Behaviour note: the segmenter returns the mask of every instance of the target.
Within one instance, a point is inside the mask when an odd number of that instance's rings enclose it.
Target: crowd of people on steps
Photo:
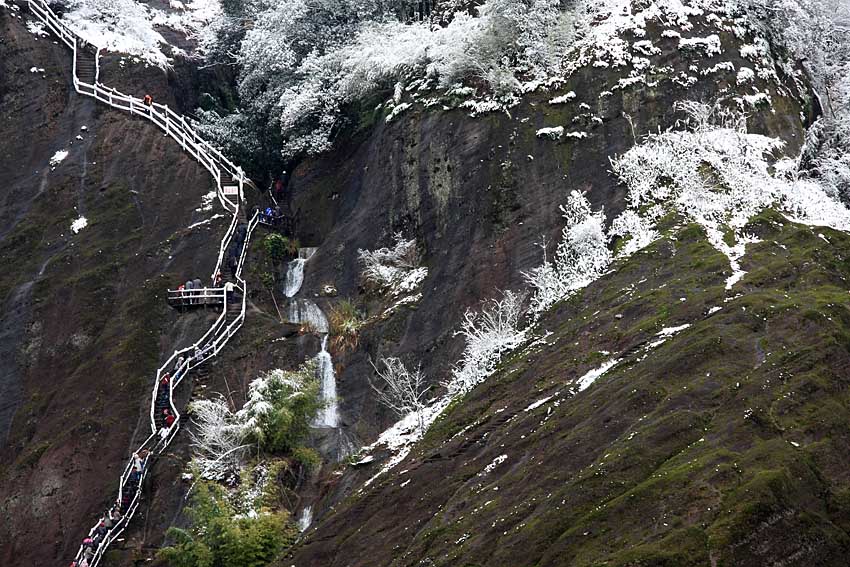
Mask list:
[[[130,472],[122,487],[121,494],[117,501],[101,519],[93,532],[82,541],[82,555],[79,561],[75,560],[71,562],[70,567],[88,567],[93,561],[98,549],[112,531],[119,527],[122,521],[129,510],[135,497],[141,482],[143,472],[150,454],[148,450],[144,449],[133,454]]]
[[[117,527],[129,510],[138,491],[151,452],[145,448],[132,454],[129,474],[123,484],[119,498],[97,525],[94,531],[82,541],[83,552],[81,559],[72,561],[69,567],[89,567],[98,549],[113,529]],[[172,373],[164,373],[157,384],[157,390],[154,406],[154,416],[160,439],[167,438],[176,419],[171,409],[171,382],[187,371],[191,360],[202,355],[205,351],[197,349],[195,355],[189,359],[182,355],[176,360]]]

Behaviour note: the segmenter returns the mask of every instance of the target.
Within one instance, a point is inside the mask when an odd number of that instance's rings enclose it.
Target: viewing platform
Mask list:
[[[215,288],[183,289],[167,290],[167,301],[170,306],[180,311],[198,308],[200,307],[221,306],[225,304],[227,293],[225,287],[219,287]],[[234,285],[233,292],[237,289]]]

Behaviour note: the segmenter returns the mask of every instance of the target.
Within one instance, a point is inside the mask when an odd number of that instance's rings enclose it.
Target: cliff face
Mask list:
[[[209,218],[215,211],[196,211],[211,186],[207,173],[153,127],[75,95],[70,85],[70,54],[50,37],[35,37],[12,10],[0,9],[0,171],[3,181],[0,191],[0,256],[5,267],[0,278],[0,295],[4,306],[0,323],[0,442],[0,513],[6,519],[0,528],[0,559],[32,565],[47,565],[72,556],[85,532],[113,497],[129,448],[148,435],[145,407],[156,366],[174,344],[192,335],[199,322],[177,317],[164,303],[164,289],[192,277],[207,278],[215,262],[220,220],[189,229],[190,224]],[[156,89],[168,92],[163,74],[136,70],[134,92]],[[70,225],[83,216],[88,223],[75,234]],[[52,165],[49,160],[62,150],[68,156]]]
[[[306,268],[304,296],[322,296],[322,288],[331,283],[341,296],[370,304],[361,287],[357,250],[388,246],[397,231],[417,240],[429,273],[423,284],[421,301],[364,330],[356,351],[336,357],[343,428],[356,445],[370,444],[395,418],[376,403],[367,378],[375,373],[368,361],[395,355],[421,366],[433,385],[447,379],[463,348],[463,339],[455,335],[465,310],[502,290],[527,288],[523,273],[542,264],[541,242],[548,242],[550,255],[564,223],[558,208],[571,190],[585,191],[594,208],[603,208],[609,220],[624,209],[625,190],[609,172],[611,157],[623,154],[647,133],[670,128],[682,117],[673,106],[678,100],[711,101],[731,98],[739,88],[730,69],[686,87],[673,83],[608,90],[621,76],[615,70],[583,68],[556,89],[529,94],[511,111],[471,118],[466,112],[411,110],[389,123],[379,119],[367,131],[330,154],[301,164],[291,175],[292,207],[298,214],[301,243],[320,248]],[[808,92],[800,92],[791,84],[779,93],[774,85],[758,84],[773,97],[774,110],[753,110],[748,122],[751,131],[784,139],[790,156],[799,151],[805,127],[815,113]],[[687,71],[694,63],[672,42],[660,41],[665,48],[655,57],[669,67],[671,76]],[[322,484],[323,509],[338,503],[358,481],[345,475]],[[706,68],[728,59],[735,68],[749,64],[738,55],[744,40],[723,35],[724,55],[701,63]],[[587,134],[587,138],[553,140],[535,134],[541,129],[561,125]],[[334,524],[314,536],[342,545]],[[360,526],[360,509],[338,520]],[[572,92],[570,104],[550,104],[550,99]],[[658,41],[662,30],[655,29],[651,37]],[[333,301],[319,298],[317,302],[328,307]]]
[[[667,236],[546,316],[538,328],[553,334],[504,362],[497,373],[449,409],[407,459],[360,491],[383,463],[348,466],[345,454],[374,440],[396,417],[377,404],[368,383],[372,361],[391,355],[419,364],[436,391],[464,349],[456,331],[465,309],[502,290],[526,287],[522,273],[542,263],[541,241],[557,242],[563,223],[558,207],[575,188],[611,218],[624,209],[625,191],[608,172],[611,159],[648,133],[673,126],[679,117],[674,101],[709,101],[744,93],[733,69],[750,64],[740,56],[743,39],[723,34],[723,57],[707,58],[696,82],[651,81],[614,89],[622,73],[588,66],[554,89],[529,94],[510,111],[471,118],[466,112],[412,109],[387,123],[380,114],[363,113],[358,132],[327,155],[303,161],[292,174],[288,191],[302,246],[317,247],[297,298],[310,298],[327,311],[342,297],[375,315],[387,306],[362,291],[357,251],[390,245],[395,232],[415,239],[428,272],[418,301],[372,319],[360,332],[355,349],[333,349],[341,420],[338,430],[316,432],[314,441],[327,457],[321,472],[299,486],[301,498],[292,512],[311,504],[317,521],[283,565],[590,565],[691,565],[838,564],[849,544],[844,506],[849,491],[838,455],[845,454],[847,323],[842,285],[850,241],[835,231],[812,231],[767,213],[750,227],[764,242],[748,249],[739,296],[724,303],[729,261],[706,243],[700,228],[669,218]],[[0,274],[0,294],[5,302],[0,330],[0,457],[2,509],[1,558],[40,566],[72,555],[86,528],[109,503],[128,452],[145,433],[150,380],[159,362],[176,345],[191,341],[209,313],[181,317],[164,306],[163,290],[189,277],[208,277],[222,228],[219,220],[189,228],[217,212],[198,208],[211,185],[205,172],[151,126],[76,96],[69,87],[68,53],[48,38],[35,38],[5,9],[0,12],[0,157],[0,253],[11,268]],[[282,323],[289,308],[279,294],[273,301],[258,271],[248,266],[251,307],[243,330],[209,371],[179,394],[223,392],[239,407],[250,379],[270,367],[293,368],[320,349],[318,340]],[[156,468],[141,513],[109,561],[125,565],[151,556],[169,525],[184,524],[180,476],[189,454],[185,431]],[[750,129],[783,139],[794,155],[816,110],[790,78],[755,83],[771,96],[772,108],[751,108]],[[191,109],[195,77],[167,75],[111,60],[105,69],[112,85]],[[652,59],[674,78],[695,65],[670,38],[650,28],[661,49]],[[614,358],[618,363],[585,390],[577,391],[574,381]],[[558,126],[586,137],[547,139],[537,131]],[[69,154],[52,169],[48,161],[60,149]],[[574,92],[569,104],[549,104],[552,98]],[[76,234],[69,227],[81,216],[89,223]]]
[[[847,363],[850,318],[845,299],[850,242],[843,233],[800,227],[770,212],[747,227],[764,240],[748,250],[747,274],[732,301],[724,301],[726,258],[707,245],[698,226],[682,226],[546,316],[539,328],[552,334],[503,362],[496,374],[447,411],[408,458],[368,486],[338,504],[282,565],[777,565],[843,565],[850,543],[846,502],[849,485],[843,458],[848,449]],[[379,471],[379,463],[348,470],[355,487]],[[611,367],[593,383],[591,371]]]

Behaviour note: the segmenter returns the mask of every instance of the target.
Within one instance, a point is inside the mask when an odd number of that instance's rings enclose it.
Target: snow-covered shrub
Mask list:
[[[796,176],[796,163],[787,161],[775,162],[785,144],[780,140],[747,133],[745,117],[730,111],[696,103],[678,105],[689,117],[689,130],[653,134],[619,158],[612,160],[612,170],[628,188],[628,205],[633,218],[623,220],[623,225],[638,226],[643,233],[651,233],[656,219],[665,212],[675,211],[703,227],[711,244],[728,256],[734,273],[729,284],[741,276],[738,260],[744,253],[744,245],[750,238],[741,231],[749,219],[767,207],[774,206],[795,221],[809,224],[830,226],[842,230],[850,230],[850,212],[816,183]],[[726,236],[730,230],[737,243],[729,243]],[[640,211],[645,211],[638,220],[633,217]]]
[[[406,239],[398,232],[394,237],[395,243],[392,248],[381,248],[374,251],[358,249],[358,258],[362,268],[361,279],[364,288],[376,293],[397,296],[414,291],[427,276],[428,270],[424,267],[420,267],[420,259],[415,239]]]
[[[451,396],[456,396],[467,392],[494,372],[503,355],[526,341],[526,331],[522,327],[522,316],[524,312],[525,295],[505,290],[500,299],[495,298],[486,300],[478,311],[467,310],[463,318],[460,330],[455,334],[465,337],[466,345],[461,359],[452,371],[452,375],[445,385]]]
[[[296,447],[309,430],[309,425],[316,413],[321,407],[318,382],[316,378],[316,361],[311,359],[294,372],[275,369],[262,374],[250,383],[248,389],[248,399],[243,407],[236,415],[251,439],[258,443],[262,449],[273,452],[288,452]]]
[[[242,419],[232,412],[226,400],[222,397],[212,399],[196,400],[190,406],[194,429],[189,431],[195,455],[195,462],[202,477],[213,480],[224,480],[231,477],[238,468],[250,444],[246,442],[249,434]]]
[[[180,47],[167,41],[161,32],[166,28],[180,32],[191,38],[204,35],[209,27],[217,25],[221,10],[218,2],[195,1],[188,2],[177,11],[165,10],[160,7],[130,0],[68,0],[61,16],[76,32],[93,45],[112,51],[137,57],[148,63],[162,67],[169,66],[174,55],[184,53]]]
[[[380,402],[401,417],[413,412],[419,412],[425,407],[424,400],[429,387],[425,383],[425,378],[419,365],[414,371],[408,370],[399,358],[391,357],[381,359],[380,363],[384,369],[380,369],[370,361],[381,382],[377,385],[370,380],[370,384]]]
[[[598,277],[610,264],[611,254],[607,246],[607,238],[604,228],[604,215],[601,210],[595,213],[591,209],[586,197],[578,191],[572,191],[568,197],[566,205],[561,206],[561,211],[566,222],[561,239],[557,246],[553,260],[548,259],[545,242],[542,247],[544,253],[542,265],[523,275],[532,288],[531,305],[531,313],[538,314],[547,310],[554,304],[566,298],[570,293],[587,285]]]
[[[242,409],[233,412],[224,397],[194,401],[190,406],[194,428],[190,435],[195,452],[195,461],[203,478],[214,480],[223,480],[233,477],[249,447],[255,444],[265,450],[273,452],[288,452],[295,448],[308,430],[309,424],[320,407],[318,383],[315,378],[315,362],[310,361],[296,371],[272,370],[261,375],[249,384],[248,399]]]
[[[409,22],[397,20],[394,7],[377,1],[333,0],[282,0],[257,11],[242,41],[237,60],[242,69],[239,79],[240,112],[226,117],[210,112],[204,114],[207,134],[233,149],[266,148],[269,140],[278,139],[284,158],[325,151],[346,122],[345,109],[367,99],[370,95],[394,89],[398,85],[420,89],[455,90],[459,83],[474,84],[473,95],[481,85],[498,109],[502,106],[497,100],[514,101],[523,81],[544,80],[560,70],[564,50],[573,38],[573,12],[561,11],[558,0],[487,0],[471,15],[464,6],[441,26],[425,21]],[[221,37],[234,36],[225,30]],[[396,109],[401,100],[392,100]]]

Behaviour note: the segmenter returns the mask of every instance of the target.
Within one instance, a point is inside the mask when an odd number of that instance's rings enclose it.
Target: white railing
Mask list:
[[[88,44],[56,16],[45,0],[28,0],[29,7],[34,14],[73,51],[72,74],[74,88],[79,93],[93,97],[111,106],[148,119],[165,131],[166,135],[171,136],[203,166],[208,170],[216,181],[217,195],[223,207],[232,212],[238,207],[222,190],[223,183],[231,181],[222,178],[227,174],[239,188],[241,198],[242,187],[246,184],[252,185],[240,167],[236,166],[217,149],[200,137],[183,116],[175,112],[166,105],[157,103],[145,104],[144,100],[120,92],[99,83],[99,50],[94,51],[95,83],[91,84],[80,80],[77,74],[77,63],[80,50],[85,49]]]
[[[217,305],[223,303],[225,295],[223,286],[216,288],[199,288],[171,290],[167,290],[167,298],[170,303],[178,306],[201,305]]]
[[[89,567],[97,567],[109,545],[123,533],[138,507],[144,482],[154,458],[166,448],[179,430],[182,417],[174,403],[174,390],[191,370],[219,353],[226,343],[241,327],[245,319],[247,287],[241,275],[253,231],[260,220],[256,214],[249,220],[235,275],[238,283],[219,288],[206,288],[199,290],[168,291],[186,300],[212,298],[223,303],[222,313],[204,335],[190,346],[174,351],[157,372],[151,396],[150,417],[151,432],[133,455],[148,451],[143,460],[137,486],[123,511],[122,502],[129,489],[128,482],[134,471],[135,458],[131,456],[120,477],[116,504],[121,512],[120,518],[93,549],[93,555],[89,562]],[[44,0],[28,0],[29,7],[38,19],[73,51],[72,67],[74,88],[78,93],[95,98],[111,106],[148,119],[162,129],[208,170],[215,181],[217,196],[222,206],[232,213],[232,221],[221,242],[216,267],[212,275],[214,282],[238,224],[240,208],[244,199],[243,190],[245,185],[255,187],[245,176],[244,172],[198,135],[184,117],[176,113],[166,105],[155,103],[148,105],[142,100],[119,92],[99,82],[99,52],[94,53],[95,74],[94,85],[81,81],[77,75],[78,53],[88,45],[70,28],[60,21]],[[158,393],[167,370],[172,368],[173,374],[168,381],[168,406],[175,419],[170,427],[157,428],[155,411]],[[229,288],[241,295],[241,303],[233,319],[228,323]],[[224,190],[224,186],[237,187],[237,202],[232,201]],[[81,545],[76,556],[76,561],[81,562],[87,548]],[[94,537],[100,521],[88,533],[88,537]]]

